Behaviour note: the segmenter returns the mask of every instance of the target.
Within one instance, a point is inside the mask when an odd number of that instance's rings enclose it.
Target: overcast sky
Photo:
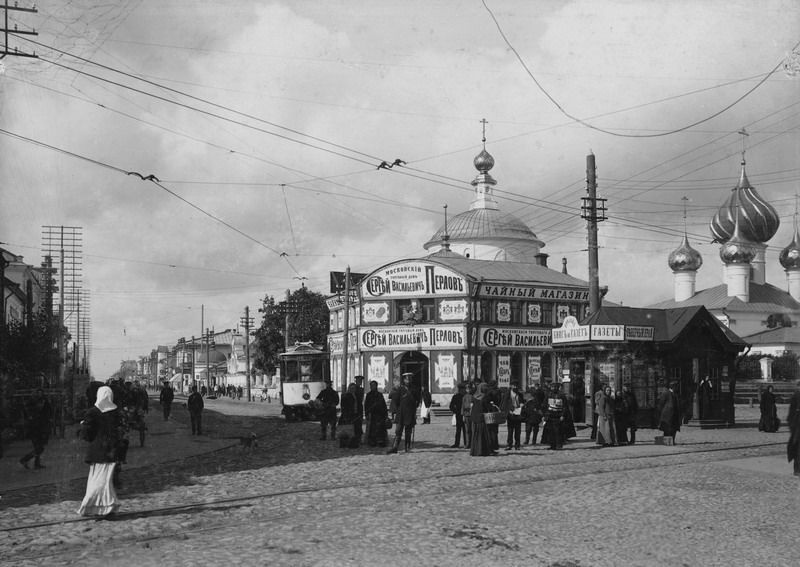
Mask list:
[[[41,225],[83,226],[83,287],[90,295],[93,373],[104,380],[126,359],[146,355],[159,344],[173,345],[179,337],[235,327],[247,305],[255,312],[266,294],[278,297],[301,284],[327,294],[329,270],[367,272],[393,260],[425,254],[422,246],[443,223],[443,205],[451,216],[467,209],[472,198],[473,158],[481,150],[481,119],[486,118],[486,148],[495,158],[496,197],[502,210],[520,217],[542,240],[555,270],[566,257],[571,275],[587,279],[586,229],[580,217],[587,153],[595,153],[600,196],[608,199],[608,220],[600,225],[600,279],[612,301],[640,307],[672,297],[672,275],[665,260],[682,237],[684,195],[690,243],[704,255],[698,290],[721,282],[718,248],[710,243],[708,223],[738,179],[744,126],[749,179],[780,213],[782,225],[767,251],[767,282],[787,288],[776,255],[791,240],[795,199],[800,183],[800,79],[775,69],[800,40],[800,5],[795,0],[579,1],[290,1],[136,1],[98,5],[90,0],[41,1],[38,14],[9,13],[20,29],[35,28],[40,35],[13,37],[10,44],[41,58],[5,57],[0,83],[0,242],[33,265],[41,264]],[[385,171],[376,165],[398,158],[408,165]],[[157,176],[157,184],[127,173]]]

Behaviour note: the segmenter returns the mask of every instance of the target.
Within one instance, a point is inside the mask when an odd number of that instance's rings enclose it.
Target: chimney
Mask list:
[[[547,259],[549,255],[545,253],[539,253],[535,255],[535,263],[540,266],[547,267]]]
[[[562,258],[562,273],[566,275],[567,273],[568,275],[567,266],[567,260],[564,256],[564,258]]]

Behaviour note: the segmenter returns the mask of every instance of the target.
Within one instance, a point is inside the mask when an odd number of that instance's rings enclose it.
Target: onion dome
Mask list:
[[[687,236],[685,234],[678,248],[671,252],[668,258],[669,267],[675,272],[697,271],[701,267],[703,262],[701,254],[696,250],[690,246]]]
[[[740,229],[738,221],[735,223],[733,233],[727,241],[720,249],[720,257],[726,265],[733,264],[748,264],[755,258],[757,251],[754,243],[744,235]]]
[[[776,210],[758,194],[747,178],[745,168],[745,162],[743,159],[739,182],[732,190],[731,195],[716,213],[710,224],[710,228],[714,241],[723,243],[728,241],[732,237],[737,219],[742,235],[754,243],[765,243],[773,237],[779,228],[780,220]]]
[[[780,252],[779,257],[780,264],[784,267],[785,270],[795,270],[800,269],[800,231],[796,226],[794,238],[791,243]]]
[[[493,156],[491,156],[485,148],[475,157],[473,162],[475,167],[478,171],[482,173],[486,173],[494,167],[495,163]]]

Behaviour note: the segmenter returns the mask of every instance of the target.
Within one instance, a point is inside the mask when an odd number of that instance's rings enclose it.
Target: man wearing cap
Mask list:
[[[524,404],[524,400],[522,395],[519,390],[519,385],[515,381],[509,389],[504,391],[499,409],[506,414],[507,431],[506,450],[514,449],[519,451],[521,443],[522,408]]]
[[[397,453],[399,448],[400,441],[405,433],[405,452],[410,452],[413,439],[414,429],[416,421],[417,401],[410,388],[410,374],[404,374],[401,384],[392,390],[390,397],[392,401],[392,407],[397,409],[394,418],[396,424],[395,437],[392,446],[386,453]]]
[[[674,445],[676,433],[680,430],[681,415],[679,398],[677,392],[678,386],[678,382],[673,382],[669,384],[668,389],[662,393],[658,400],[657,409],[657,414],[659,417],[659,428],[663,433],[665,437],[671,437]]]
[[[317,399],[322,405],[321,418],[321,441],[326,439],[327,426],[330,424],[331,432],[331,439],[336,440],[336,433],[337,407],[339,403],[339,395],[332,387],[332,382],[329,378],[325,380],[326,387],[318,394]]]
[[[457,393],[452,396],[449,406],[450,411],[454,414],[456,428],[455,435],[455,441],[451,448],[459,448],[462,432],[464,432],[465,444],[469,445],[464,428],[464,417],[462,413],[463,409],[463,400],[466,388],[464,383],[458,384]]]

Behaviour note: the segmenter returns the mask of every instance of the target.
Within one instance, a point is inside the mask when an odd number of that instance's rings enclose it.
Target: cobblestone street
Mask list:
[[[390,456],[380,449],[339,449],[336,442],[319,440],[317,423],[286,423],[277,416],[277,404],[208,400],[206,416],[208,438],[196,444],[185,430],[185,410],[178,404],[171,422],[159,422],[164,435],[156,435],[157,412],[150,413],[153,451],[162,455],[163,463],[135,462],[145,449],[132,449],[121,495],[124,505],[116,520],[84,520],[75,515],[87,474],[52,485],[3,488],[0,521],[0,557],[5,565],[416,565],[540,565],[559,566],[646,565],[794,565],[795,536],[800,528],[800,485],[785,457],[786,431],[767,435],[750,426],[724,430],[682,429],[676,447],[654,445],[655,430],[639,430],[636,446],[597,449],[584,429],[563,451],[553,452],[539,445],[493,457],[473,458],[463,449],[450,449],[452,430],[446,417],[434,417],[432,425],[417,425],[414,451]],[[259,445],[252,452],[241,448],[237,437],[252,430],[259,434]],[[15,462],[13,445],[2,462],[2,473]],[[753,411],[743,406],[737,416]]]

